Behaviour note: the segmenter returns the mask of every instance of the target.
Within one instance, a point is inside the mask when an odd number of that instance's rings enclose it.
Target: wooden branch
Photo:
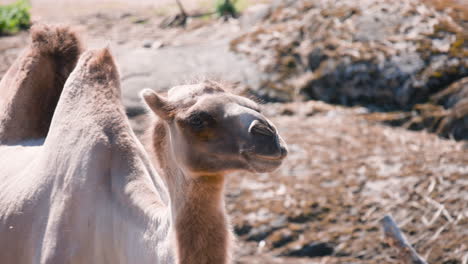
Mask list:
[[[406,264],[429,264],[420,256],[419,256],[412,246],[408,242],[403,234],[393,219],[390,215],[387,215],[380,221],[383,227],[384,234],[386,242],[398,250],[400,256],[402,260]]]
[[[180,12],[182,16],[186,17],[188,16],[181,2],[179,1],[181,0],[176,0],[176,2],[179,8]]]
[[[176,0],[177,5],[179,9],[179,14],[174,15],[166,18],[160,23],[160,27],[162,28],[173,27],[181,27],[185,26],[187,22],[187,18],[189,17],[182,4],[180,0]]]
[[[210,16],[216,14],[216,11],[210,11],[212,12],[199,13],[195,13],[188,15],[188,17],[193,18],[197,18],[205,16]]]

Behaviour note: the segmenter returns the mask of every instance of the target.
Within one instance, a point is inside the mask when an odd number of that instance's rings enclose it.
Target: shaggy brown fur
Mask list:
[[[31,44],[15,62],[6,74],[0,83],[0,143],[7,144],[27,139],[34,139],[46,137],[55,108],[66,80],[73,69],[82,51],[82,45],[76,33],[67,26],[56,26],[36,25],[31,28]]]
[[[157,170],[168,186],[172,201],[173,220],[175,221],[175,227],[178,263],[204,264],[215,263],[230,263],[234,237],[230,230],[229,223],[224,207],[224,175],[216,175],[202,176],[195,180],[187,179],[183,181],[178,173],[177,166],[167,153],[171,152],[166,128],[162,120],[155,120],[152,127],[145,136],[143,140],[152,159],[156,161]]]

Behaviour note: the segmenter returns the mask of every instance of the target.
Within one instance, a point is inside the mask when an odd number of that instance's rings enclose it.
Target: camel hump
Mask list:
[[[90,98],[86,102],[88,108],[90,109],[106,107],[108,105],[121,105],[120,92],[120,79],[118,69],[109,48],[107,47],[101,49],[86,51],[80,58],[75,69],[70,76],[65,85],[64,94],[65,100],[73,100],[72,104],[81,102],[75,98],[70,98],[70,96],[77,96],[85,98]]]
[[[106,133],[106,136],[120,133],[122,130],[129,131],[128,123],[121,100],[120,84],[118,70],[109,48],[105,48],[98,50],[90,50],[82,54],[74,70],[70,75],[65,84],[53,118],[49,134],[46,140],[53,140],[54,136],[64,137],[64,130],[69,137],[81,137],[81,134],[73,135],[70,130],[71,128],[78,133],[85,131],[90,135],[94,133]]]
[[[60,25],[53,26],[53,25],[38,24],[33,26],[31,29],[31,35],[32,47],[36,49],[41,53],[45,55],[49,55],[54,57],[54,59],[61,61],[71,60],[76,62],[83,49],[81,40],[76,31],[68,26]]]
[[[74,68],[83,49],[79,36],[72,28],[61,25],[34,25],[31,30],[31,40],[30,44],[9,69],[0,83],[0,144],[11,144],[25,140],[43,138],[47,135],[54,112],[62,91],[64,83]]]
[[[107,47],[102,49],[89,51],[83,55],[83,60],[86,60],[84,67],[87,68],[87,74],[91,81],[101,85],[102,82],[106,83],[110,82],[110,85],[105,86],[100,88],[104,90],[102,92],[108,92],[112,91],[120,95],[120,86],[118,69],[115,62],[114,58],[110,51],[109,47]]]

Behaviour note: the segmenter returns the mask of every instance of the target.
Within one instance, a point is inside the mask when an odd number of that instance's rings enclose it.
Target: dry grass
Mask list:
[[[265,237],[258,241],[250,241],[243,245],[238,254],[249,259],[238,263],[270,263],[266,262],[253,262],[248,256],[264,254],[268,257],[280,255],[314,242],[327,242],[334,246],[335,252],[332,256],[316,258],[317,263],[402,263],[395,259],[395,252],[383,241],[379,221],[385,214],[392,214],[417,251],[431,263],[465,263],[468,256],[468,212],[466,206],[468,202],[468,147],[466,143],[440,139],[436,136],[422,132],[412,132],[399,128],[386,127],[378,123],[370,122],[362,118],[362,108],[350,109],[332,106],[317,102],[310,102],[266,107],[290,147],[290,156],[282,168],[275,173],[262,175],[233,175],[228,190],[229,211],[238,230],[251,230],[240,237],[244,240],[252,239],[254,233],[263,229]],[[280,263],[300,263],[287,258],[274,259]]]
[[[424,0],[424,3],[425,2],[432,5],[438,10],[443,10],[447,11],[453,16],[455,20],[460,21],[468,21],[468,3],[464,0]]]

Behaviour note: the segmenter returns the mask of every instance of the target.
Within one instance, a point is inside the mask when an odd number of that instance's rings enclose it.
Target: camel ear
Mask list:
[[[175,108],[173,104],[168,101],[163,97],[157,94],[157,93],[150,89],[144,89],[140,94],[140,95],[144,100],[145,102],[153,112],[161,118],[168,121],[173,119],[174,112]]]

